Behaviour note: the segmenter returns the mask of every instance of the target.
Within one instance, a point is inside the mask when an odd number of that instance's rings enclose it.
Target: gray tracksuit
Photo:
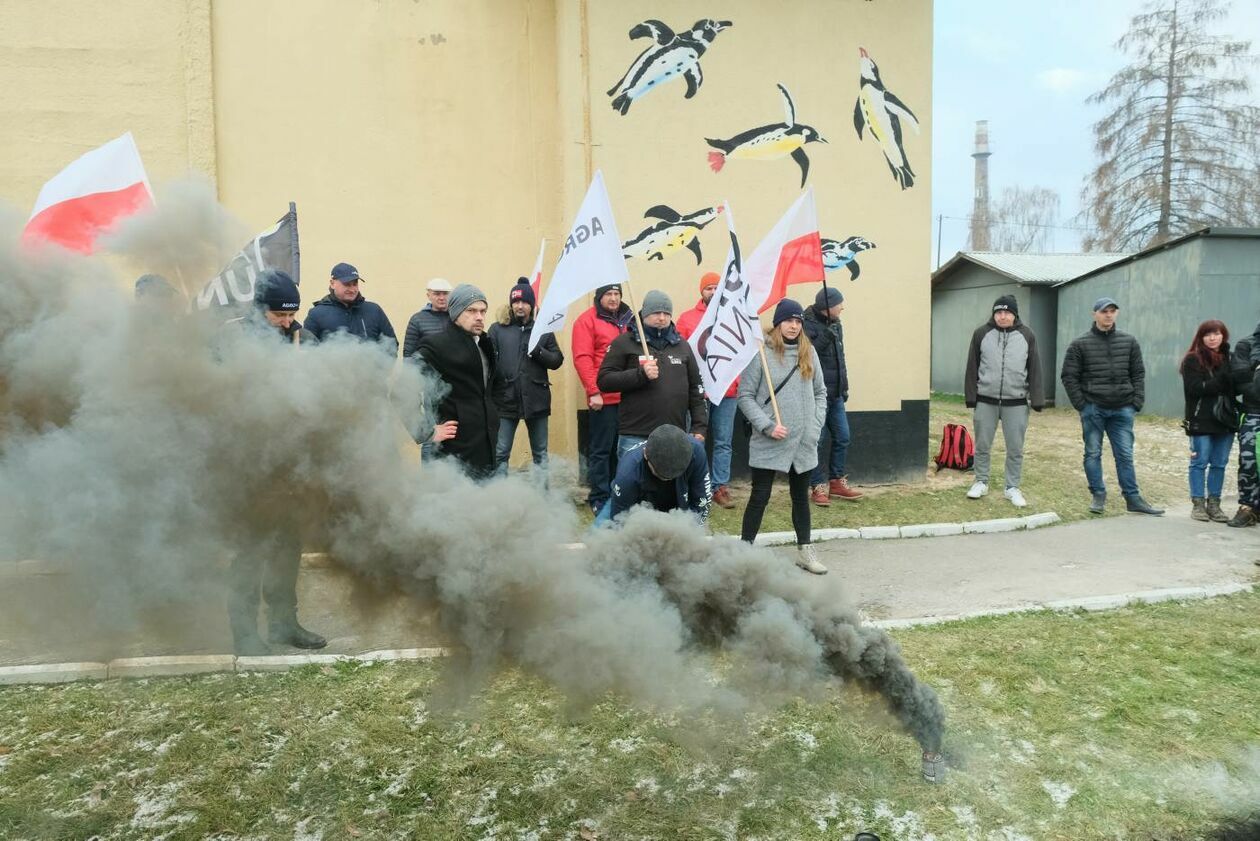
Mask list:
[[[1006,449],[1005,488],[1018,488],[1022,477],[1023,444],[1029,417],[1029,404],[1039,412],[1044,406],[1041,369],[1035,334],[1017,318],[1013,327],[1003,329],[991,319],[973,333],[968,356],[964,385],[966,405],[974,410],[975,455],[974,468],[976,481],[988,483],[990,472],[992,444],[1000,422]]]

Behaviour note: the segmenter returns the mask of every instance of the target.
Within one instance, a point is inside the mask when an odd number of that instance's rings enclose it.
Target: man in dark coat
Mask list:
[[[842,326],[839,315],[844,311],[843,295],[837,288],[825,287],[816,294],[815,304],[806,309],[802,321],[806,334],[818,355],[827,391],[828,408],[824,428],[827,434],[820,437],[817,464],[810,478],[812,502],[825,508],[833,496],[849,501],[859,500],[864,494],[849,486],[846,473],[847,453],[850,442],[850,430],[846,410],[849,388]]]
[[[493,398],[497,366],[494,346],[485,332],[487,308],[486,296],[471,284],[460,284],[450,294],[448,314],[452,322],[451,328],[425,337],[419,344],[418,353],[423,360],[449,387],[449,391],[437,407],[437,422],[430,440],[437,444],[437,455],[454,457],[464,464],[470,474],[476,477],[490,476],[496,467],[495,453],[499,423],[497,410]]]
[[[533,464],[545,483],[548,442],[548,420],[551,413],[551,393],[548,371],[559,369],[565,360],[552,332],[543,336],[532,353],[527,351],[534,325],[535,294],[527,278],[521,277],[509,292],[509,308],[503,319],[489,328],[489,335],[498,359],[498,387],[494,396],[499,415],[499,423],[496,456],[500,473],[506,474],[517,428],[521,420],[525,423],[529,439]]]
[[[305,329],[318,340],[323,340],[337,332],[345,332],[366,341],[376,342],[391,356],[397,353],[398,344],[394,329],[382,308],[378,304],[365,300],[358,289],[363,279],[355,266],[343,262],[333,266],[329,283],[329,293],[312,307],[304,323]]]
[[[441,278],[433,278],[428,281],[426,288],[427,302],[424,308],[412,315],[407,325],[403,349],[403,357],[412,357],[417,353],[421,339],[428,335],[444,331],[450,327],[451,321],[448,315],[449,296],[453,288],[449,281]]]
[[[649,355],[644,357],[637,324],[632,321],[627,332],[617,337],[610,346],[598,373],[597,384],[601,392],[620,392],[618,458],[630,449],[646,440],[653,430],[666,423],[686,429],[690,412],[690,432],[702,442],[707,431],[708,406],[697,362],[690,346],[677,331],[672,321],[672,302],[662,291],[652,290],[646,294],[640,311]]]
[[[1117,477],[1129,512],[1162,516],[1164,510],[1152,507],[1140,494],[1133,462],[1134,418],[1144,404],[1145,372],[1140,346],[1136,338],[1115,328],[1119,304],[1110,297],[1098,298],[1093,307],[1093,325],[1087,333],[1073,340],[1066,350],[1060,379],[1072,406],[1080,413],[1084,445],[1083,465],[1091,495],[1090,513],[1101,514],[1105,512],[1106,490],[1102,475],[1101,452],[1103,435],[1108,436],[1115,461]]]
[[[1256,372],[1256,364],[1253,360],[1260,343],[1253,335],[1238,342],[1233,351],[1230,362],[1234,388],[1241,399],[1241,421],[1238,432],[1239,455],[1238,472],[1239,509],[1226,525],[1237,528],[1250,527],[1256,525],[1260,509],[1260,472],[1257,465],[1257,452],[1260,435],[1260,377]]]

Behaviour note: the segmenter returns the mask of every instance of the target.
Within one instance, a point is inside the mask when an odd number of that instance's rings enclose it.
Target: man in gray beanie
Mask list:
[[[667,423],[685,429],[690,416],[690,432],[701,443],[707,431],[708,405],[697,361],[689,345],[674,327],[672,303],[666,293],[652,289],[645,295],[641,314],[644,335],[641,340],[637,323],[631,322],[627,331],[612,342],[600,368],[597,380],[598,389],[605,392],[620,392],[618,458],[648,437],[655,429]],[[648,353],[644,356],[643,347],[646,342]]]
[[[646,505],[657,511],[691,510],[702,524],[707,522],[711,501],[711,489],[704,445],[677,426],[666,424],[657,428],[641,443],[630,449],[621,459],[611,487],[611,497],[598,514],[594,525],[599,526],[614,520],[637,505]]]
[[[450,293],[448,311],[452,324],[452,329],[426,336],[420,341],[418,352],[421,359],[451,388],[437,407],[436,422],[431,436],[422,436],[421,444],[428,440],[436,445],[436,455],[454,457],[462,462],[473,476],[482,477],[490,476],[496,468],[496,448],[499,420],[493,397],[495,392],[497,359],[493,344],[486,333],[487,298],[478,288],[469,284],[460,284]]]

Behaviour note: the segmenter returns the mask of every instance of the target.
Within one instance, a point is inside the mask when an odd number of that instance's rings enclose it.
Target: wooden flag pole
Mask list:
[[[763,367],[764,372],[777,425],[782,426],[782,418],[774,389],[775,385],[773,381],[764,347],[764,341],[758,343],[759,345],[759,352]]]
[[[646,344],[645,334],[639,311],[629,287],[629,282],[627,281],[620,284],[631,307],[633,316],[637,326],[644,357],[650,357],[651,355]]]

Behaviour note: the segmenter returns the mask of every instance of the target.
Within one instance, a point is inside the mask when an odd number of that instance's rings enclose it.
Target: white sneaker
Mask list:
[[[1027,503],[1019,488],[1006,488],[1004,495],[1015,507],[1020,508],[1026,507]]]
[[[795,562],[797,566],[811,573],[819,575],[826,574],[829,570],[818,559],[812,544],[798,545],[798,556]]]
[[[976,481],[969,490],[966,495],[968,499],[978,499],[986,495],[989,490],[987,483],[979,481]]]

